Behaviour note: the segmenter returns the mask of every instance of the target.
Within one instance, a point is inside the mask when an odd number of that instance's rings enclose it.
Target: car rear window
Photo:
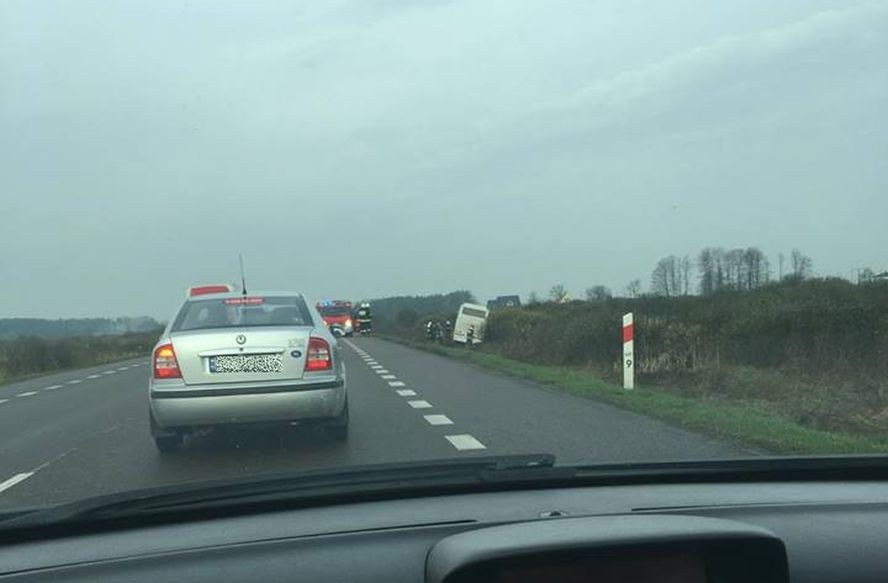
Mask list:
[[[221,298],[187,301],[179,312],[172,328],[172,332],[205,329],[275,326],[309,326],[314,325],[307,306],[301,297],[271,297],[249,296],[247,297]]]

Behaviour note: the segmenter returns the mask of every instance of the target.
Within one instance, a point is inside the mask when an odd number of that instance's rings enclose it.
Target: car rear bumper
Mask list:
[[[346,391],[344,381],[336,379],[290,385],[215,385],[199,387],[185,386],[175,388],[167,387],[150,389],[150,406],[154,420],[160,428],[169,428],[291,421],[332,418],[338,416],[344,407]]]

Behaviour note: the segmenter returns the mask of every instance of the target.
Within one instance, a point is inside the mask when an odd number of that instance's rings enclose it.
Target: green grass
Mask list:
[[[504,374],[533,381],[549,388],[584,397],[597,399],[624,409],[667,421],[679,426],[726,440],[747,445],[774,454],[841,454],[888,453],[888,441],[868,436],[839,432],[824,431],[805,427],[791,419],[764,411],[760,403],[727,402],[714,399],[696,399],[643,387],[628,392],[619,386],[606,382],[586,371],[527,363],[511,359],[489,352],[414,342],[406,342],[402,339],[387,337],[392,340],[431,352],[467,361]]]

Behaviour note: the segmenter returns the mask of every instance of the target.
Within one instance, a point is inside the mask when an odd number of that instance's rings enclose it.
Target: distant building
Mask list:
[[[496,299],[487,301],[487,306],[488,310],[492,310],[500,308],[513,307],[520,307],[521,305],[520,296],[516,295],[507,295],[505,296],[498,296]]]

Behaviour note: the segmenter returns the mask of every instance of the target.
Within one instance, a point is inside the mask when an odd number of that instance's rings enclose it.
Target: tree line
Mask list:
[[[773,278],[771,263],[767,256],[757,247],[726,249],[719,247],[706,247],[700,251],[694,263],[689,256],[679,257],[671,255],[661,259],[654,268],[651,277],[651,294],[666,297],[686,296],[691,294],[692,280],[695,274],[697,280],[696,291],[701,295],[705,296],[725,291],[749,291],[761,288],[772,282]],[[798,249],[794,249],[790,255],[789,272],[784,271],[785,258],[782,252],[779,256],[778,280],[792,279],[801,280],[809,278],[812,274],[812,260]]]
[[[778,256],[776,278],[771,260],[757,247],[726,249],[719,247],[706,247],[700,251],[694,260],[690,256],[669,255],[660,259],[652,270],[648,295],[663,297],[678,297],[696,294],[704,296],[726,291],[749,291],[759,289],[777,281],[803,281],[813,276],[813,261],[798,249],[793,249],[788,257],[781,252]],[[589,302],[600,302],[609,300],[617,296],[605,285],[595,285],[585,289],[585,299]],[[555,303],[564,303],[572,299],[564,285],[559,283],[550,288],[548,300]],[[637,298],[645,295],[641,279],[633,279],[622,289],[622,297]],[[874,281],[883,275],[888,279],[888,274],[877,274],[868,269],[860,271],[859,282]],[[528,304],[540,303],[540,296],[535,292],[530,292]]]
[[[38,318],[0,318],[0,339],[10,339],[20,336],[36,336],[48,338],[58,338],[93,335],[109,335],[144,332],[148,332],[162,329],[163,325],[152,318],[144,317],[95,318],[42,319]]]

